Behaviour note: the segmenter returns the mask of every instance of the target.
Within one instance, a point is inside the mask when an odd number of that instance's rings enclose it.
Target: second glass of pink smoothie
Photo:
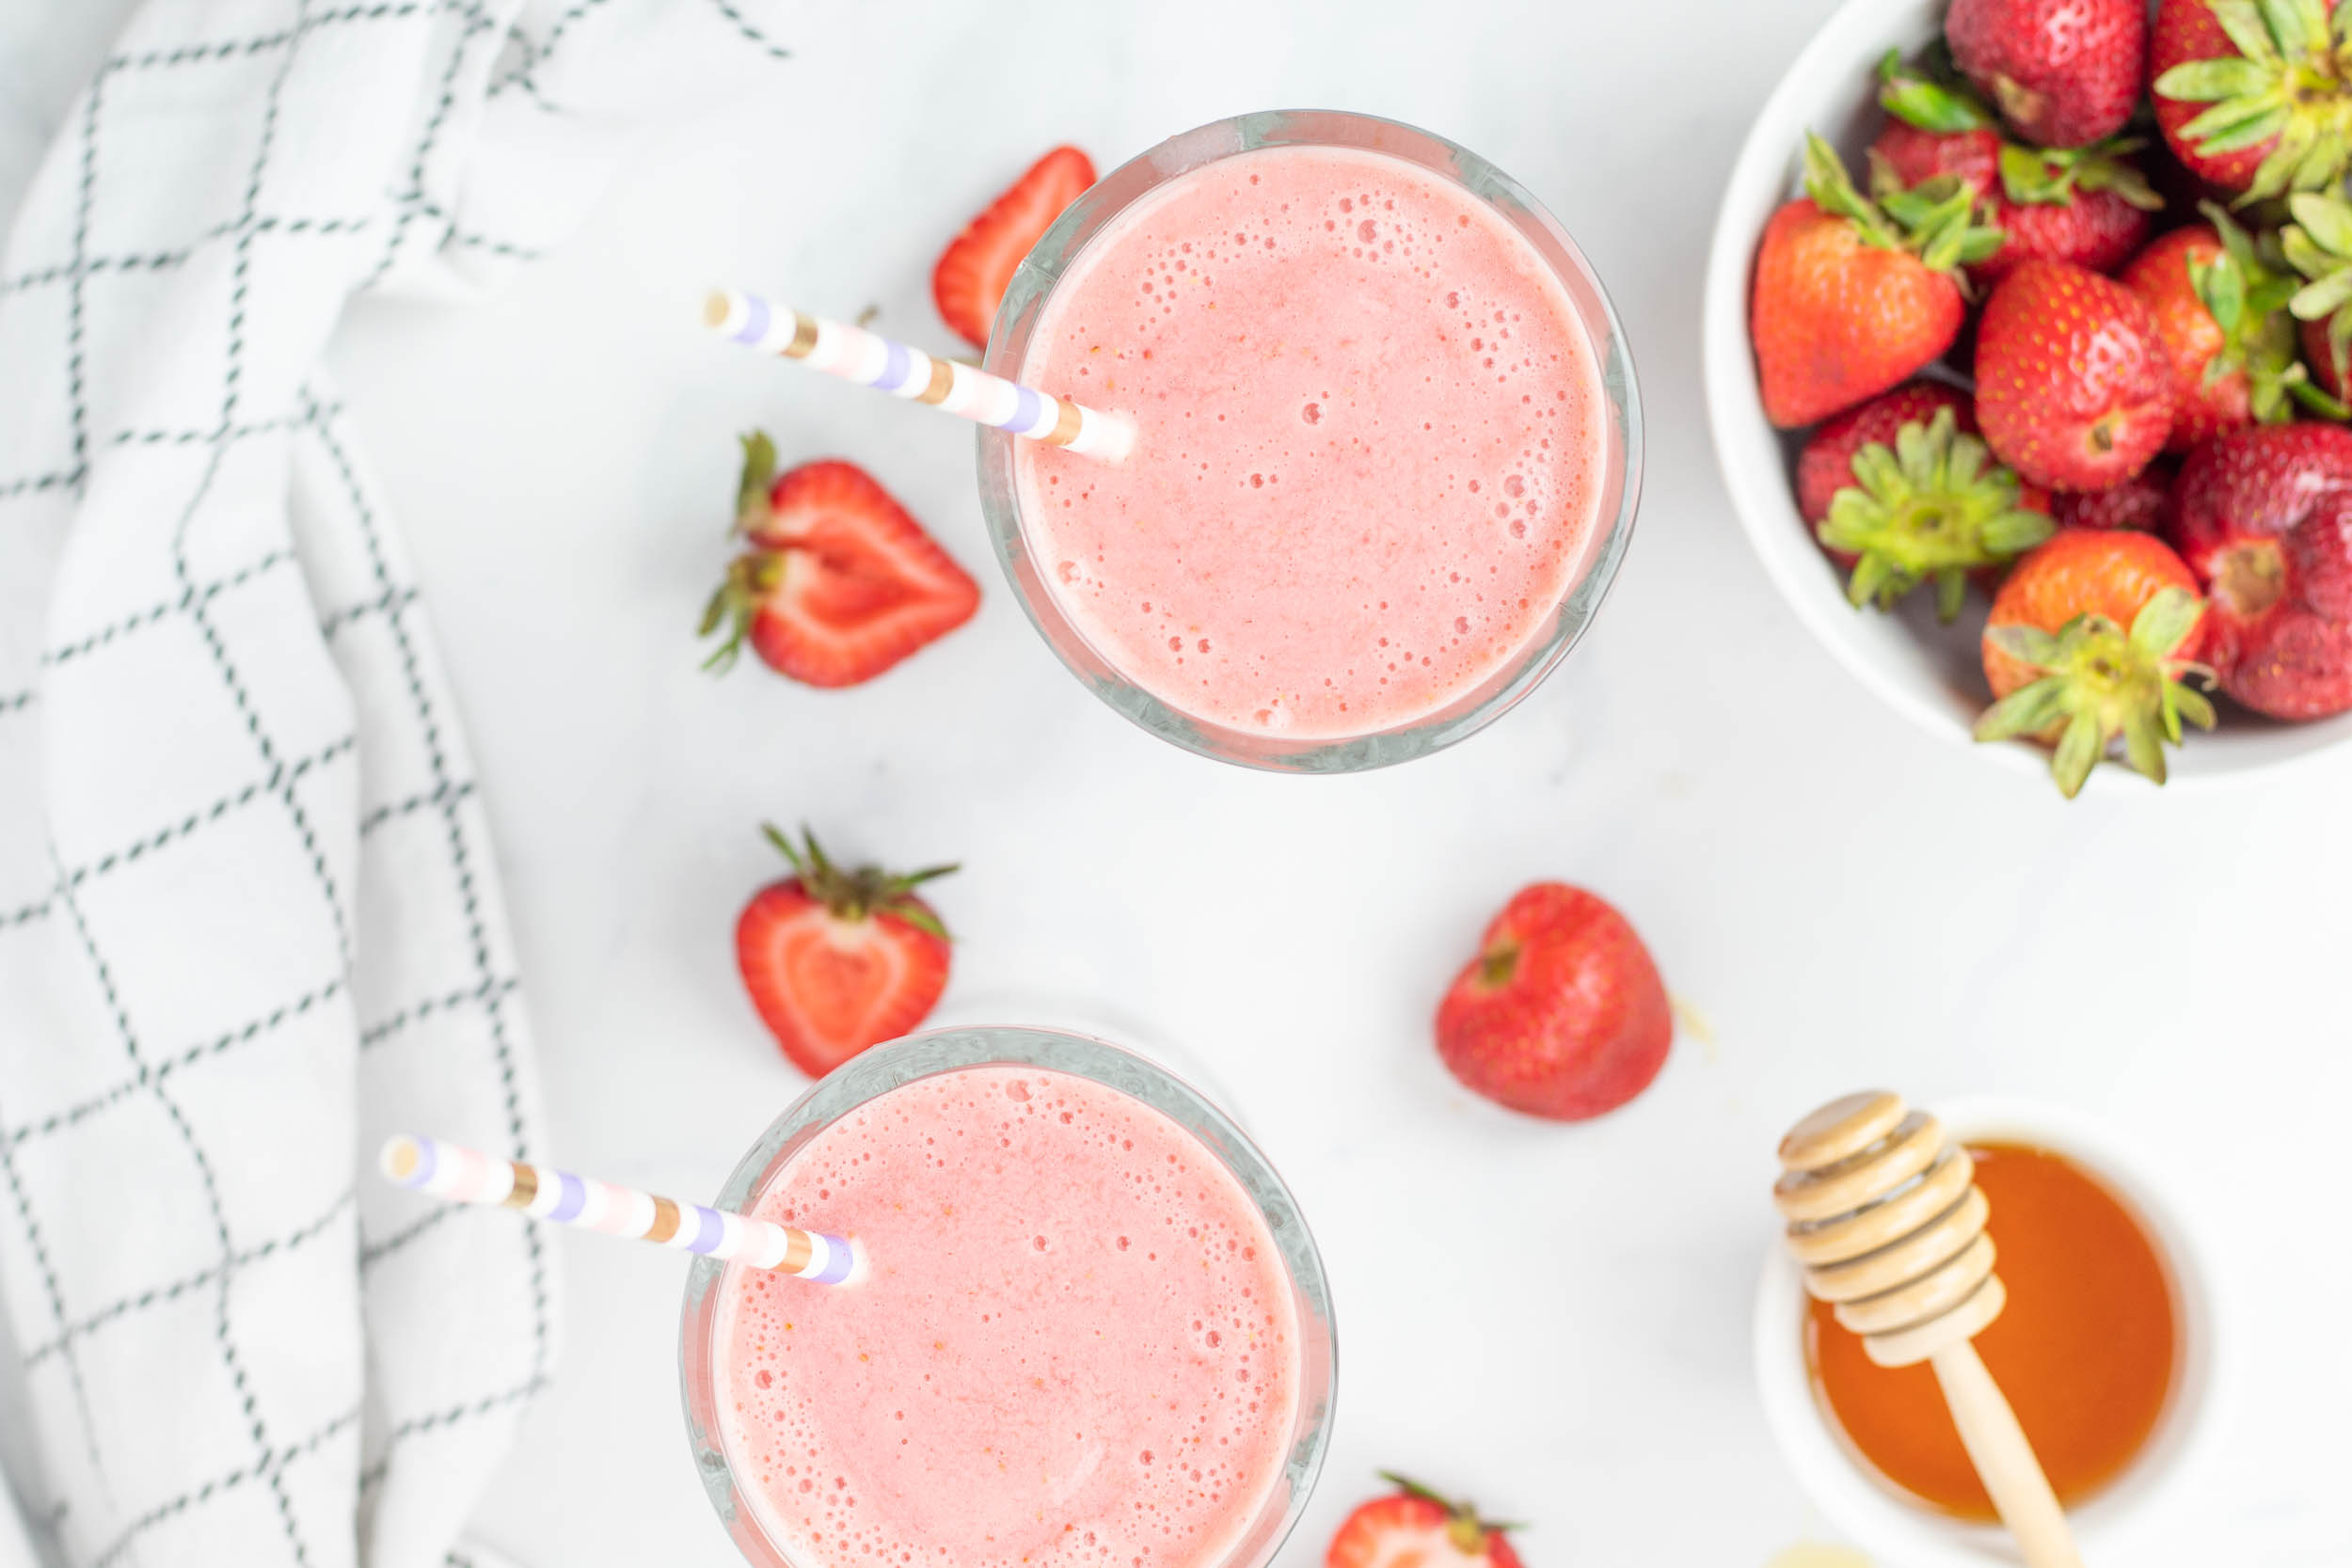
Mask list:
[[[1457,741],[1502,715],[1556,666],[1596,614],[1629,540],[1640,487],[1641,420],[1631,361],[1606,293],[1566,233],[1523,188],[1462,147],[1401,123],[1330,110],[1239,116],[1175,137],[1114,171],[1072,205],[1024,262],[998,310],[986,368],[1136,422],[1136,450],[1114,465],[984,429],[978,440],[981,499],[999,557],[1027,612],[1063,661],[1120,713],[1176,744],[1229,762],[1296,771],[1347,771],[1404,761]]]
[[[865,1052],[812,1087],[741,1162],[718,1201],[777,1222],[846,1233],[865,1251],[865,1277],[836,1288],[703,1259],[691,1271],[681,1341],[688,1425],[704,1481],[739,1547],[759,1568],[866,1568],[880,1563],[982,1568],[1263,1568],[1297,1518],[1322,1460],[1337,1370],[1327,1288],[1312,1241],[1281,1181],[1235,1126],[1191,1087],[1144,1058],[1084,1037],[1034,1029],[937,1030]]]

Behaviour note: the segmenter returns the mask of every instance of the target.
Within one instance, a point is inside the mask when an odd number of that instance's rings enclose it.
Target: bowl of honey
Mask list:
[[[2139,1158],[2093,1123],[2055,1107],[1985,1098],[1931,1107],[1973,1157],[2008,1305],[1973,1342],[2011,1405],[2067,1515],[2086,1560],[2134,1561],[2131,1543],[2162,1527],[2161,1497],[2175,1494],[2195,1463],[2213,1380],[2214,1312],[2194,1243],[2153,1162]],[[1930,1366],[1878,1367],[1825,1304],[1811,1300],[1786,1247],[1770,1247],[1755,1311],[1756,1370],[1767,1418],[1777,1444],[1821,1513],[1882,1568],[1983,1568],[2018,1560],[1967,1457]]]

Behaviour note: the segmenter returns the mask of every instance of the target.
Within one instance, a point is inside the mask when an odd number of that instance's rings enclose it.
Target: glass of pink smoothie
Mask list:
[[[853,1238],[869,1271],[860,1283],[836,1289],[700,1258],[690,1272],[680,1343],[689,1433],[705,1485],[742,1554],[760,1568],[868,1568],[878,1563],[968,1568],[1262,1568],[1296,1521],[1320,1466],[1332,1411],[1337,1358],[1327,1288],[1313,1241],[1282,1182],[1236,1126],[1191,1087],[1146,1059],[1092,1038],[1040,1029],[937,1030],[866,1051],[819,1082],[776,1121],[733,1172],[718,1204]]]
[[[985,368],[1136,421],[1136,450],[1117,466],[984,429],[978,440],[981,499],[998,556],[1026,611],[1062,660],[1115,709],[1196,752],[1254,767],[1307,771],[1350,771],[1406,760],[1457,741],[1502,715],[1557,665],[1596,614],[1628,543],[1638,501],[1642,426],[1631,358],[1603,288],[1565,230],[1524,189],[1470,151],[1409,125],[1332,110],[1240,116],[1174,137],[1112,172],[1066,211],[1017,272],[997,316]]]

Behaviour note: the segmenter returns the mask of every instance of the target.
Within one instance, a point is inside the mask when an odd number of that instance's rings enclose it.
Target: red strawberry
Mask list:
[[[2149,51],[2151,91],[2157,123],[2169,145],[2188,171],[2224,191],[2242,192],[2250,199],[2335,185],[2352,156],[2345,122],[2352,114],[2352,85],[2344,65],[2352,37],[2352,15],[2315,0],[2282,0],[2261,4],[2230,0],[2158,0]]]
[[[1469,1503],[1457,1505],[1411,1481],[1382,1471],[1381,1478],[1400,1488],[1397,1492],[1359,1505],[1343,1523],[1327,1548],[1326,1568],[1521,1568],[1505,1532],[1519,1527],[1486,1523]]]
[[[2062,530],[2015,565],[1996,595],[1980,644],[1984,671],[1996,701],[1979,720],[1974,733],[1980,742],[2027,736],[2054,744],[2053,775],[2070,799],[2120,736],[2128,766],[2159,784],[2166,776],[2162,742],[2180,743],[2182,719],[2211,729],[2213,705],[2184,678],[2203,672],[2195,663],[2205,635],[2204,607],[2188,568],[2162,540],[2131,531]]]
[[[997,309],[1020,263],[1065,209],[1096,182],[1095,170],[1089,157],[1075,147],[1060,146],[1046,153],[955,237],[935,266],[933,279],[934,303],[948,326],[976,346],[986,348]]]
[[[2101,490],[2137,473],[2165,445],[2172,419],[2172,373],[2153,317],[2139,297],[2115,281],[2066,263],[2035,261],[2020,265],[1994,291],[1979,325],[1976,356],[1978,420],[1993,451],[2026,478],[2055,489]]]
[[[1988,458],[1963,393],[1939,384],[1914,381],[1832,420],[1814,433],[1798,459],[1799,504],[1827,553],[1851,571],[1848,598],[1857,607],[1875,601],[1883,610],[1922,582],[1936,582],[1940,616],[1947,622],[1958,614],[1971,573],[2004,563],[2049,536],[2048,497]]]
[[[1955,269],[1988,253],[1995,238],[1970,226],[1973,194],[1956,179],[1930,182],[1883,208],[1862,198],[1827,144],[1809,135],[1806,158],[1808,197],[1783,205],[1768,223],[1756,258],[1750,327],[1757,356],[1763,404],[1771,422],[1787,429],[1813,422],[1904,380],[1952,344],[1965,315]]]
[[[2241,431],[2217,439],[2189,456],[2176,490],[2175,538],[2211,598],[2212,657],[2226,692],[2250,708],[2281,720],[2309,720],[2352,709],[2352,433],[2332,425],[2307,422]]]
[[[1956,67],[1998,105],[2006,120],[2023,137],[2041,146],[2076,148],[2116,134],[2129,119],[2139,96],[2147,18],[2144,0],[1953,0],[1945,17],[1945,34]]]
[[[2285,308],[2296,282],[2262,262],[2249,237],[2217,207],[2208,207],[2213,222],[2175,230],[2155,240],[2126,267],[2121,280],[2148,305],[2172,372],[2174,412],[2168,450],[2185,451],[2214,435],[2256,421],[2278,422],[2290,417],[2289,380],[2304,374],[2296,361],[2296,335]]]
[[[2130,155],[2142,144],[2122,137],[2081,149],[2048,150],[2008,141],[1999,135],[1992,112],[1969,93],[1906,68],[1891,51],[1881,65],[1881,102],[1895,119],[1870,148],[1875,187],[1883,197],[1888,185],[1914,185],[1941,174],[1955,174],[1978,193],[1985,221],[2003,235],[1996,250],[1968,269],[1971,279],[1988,286],[2028,259],[2064,261],[2104,273],[2122,263],[2144,243],[2162,200]]]
[[[728,638],[705,663],[721,671],[730,666],[747,639],[763,662],[789,677],[818,687],[849,687],[871,678],[969,619],[978,604],[978,586],[868,474],[844,460],[811,462],[772,479],[775,449],[764,433],[744,436],[745,464],[739,492],[737,531],[748,535],[752,546],[735,561],[707,609],[699,630],[706,638],[725,627]]]
[[[2058,527],[2065,529],[2127,530],[2162,535],[2169,531],[2171,513],[2171,496],[2176,471],[2166,459],[2159,458],[2140,473],[2102,492],[2060,492],[2052,497],[2052,515]]]
[[[754,1006],[791,1063],[814,1078],[874,1045],[913,1030],[930,1013],[945,987],[950,961],[948,936],[932,910],[913,889],[958,868],[947,864],[899,877],[871,865],[847,872],[833,864],[805,828],[800,848],[771,825],[763,832],[792,865],[793,875],[758,891],[739,918],[736,935],[738,964]]]
[[[1616,910],[1590,893],[1554,881],[1524,887],[1484,931],[1479,954],[1460,972],[1442,1002],[1435,1021],[1438,1053],[1451,1072],[1469,1088],[1513,1110],[1557,1120],[1588,1119],[1623,1104],[1645,1088],[1662,1066],[1673,1034],[1670,1005],[1656,965],[1635,931]]]

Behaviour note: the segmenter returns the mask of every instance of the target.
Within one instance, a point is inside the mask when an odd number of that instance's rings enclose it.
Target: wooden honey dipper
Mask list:
[[[1774,1201],[1788,1222],[1786,1236],[1811,1296],[1833,1303],[1838,1323],[1862,1337],[1870,1360],[1886,1367],[1931,1363],[1964,1447],[2028,1568],[2080,1568],[2081,1562],[2060,1506],[2010,1407],[1970,1342],[2006,1305],[1991,1238],[1985,1232],[1990,1204],[1973,1180],[1973,1161],[1931,1115],[1910,1110],[1896,1093],[1873,1090],[1833,1101],[1799,1121],[1781,1141]]]

